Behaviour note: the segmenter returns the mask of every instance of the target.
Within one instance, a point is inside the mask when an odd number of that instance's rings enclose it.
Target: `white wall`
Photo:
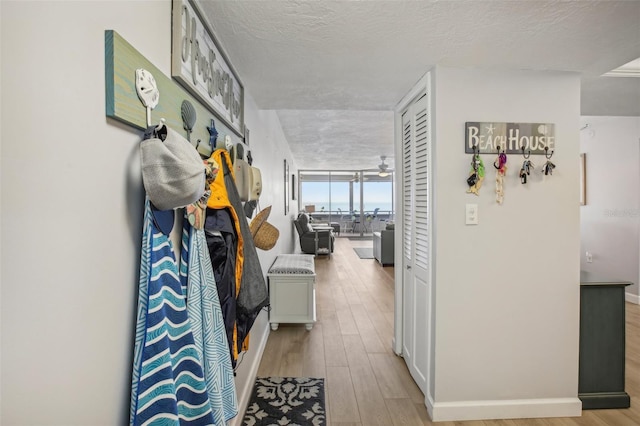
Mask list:
[[[580,403],[577,398],[579,321],[579,100],[580,80],[578,74],[492,71],[438,67],[433,78],[435,94],[435,266],[435,392],[434,420],[474,418],[494,418],[580,415]],[[496,122],[540,122],[555,123],[557,147],[552,159],[558,168],[545,181],[539,171],[545,160],[544,155],[532,158],[537,170],[526,186],[520,183],[518,173],[523,159],[521,155],[508,155],[508,174],[504,186],[504,205],[495,202],[495,155],[483,155],[487,175],[479,195],[466,194],[471,155],[463,153],[465,121]],[[478,203],[479,226],[465,226],[465,203]]]
[[[635,284],[626,288],[627,299],[639,304],[640,252],[640,117],[582,117],[580,127],[589,126],[580,132],[581,152],[586,153],[586,172],[587,204],[580,207],[581,241],[581,269],[609,278],[628,280]],[[592,263],[587,263],[585,254],[588,250],[592,255]]]
[[[280,236],[275,247],[268,251],[258,250],[262,269],[265,274],[274,261],[276,256],[281,253],[291,253],[296,251],[296,239],[292,221],[296,210],[291,208],[288,215],[284,215],[284,168],[283,161],[285,157],[290,165],[290,174],[297,174],[297,170],[275,111],[259,110],[251,97],[245,94],[245,124],[250,130],[250,146],[254,160],[253,165],[261,170],[264,190],[259,203],[261,208],[272,207],[268,221],[280,230]],[[242,413],[250,397],[254,380],[269,331],[267,310],[263,310],[255,322],[250,335],[250,350],[240,357],[241,361],[236,371],[236,386]],[[232,426],[242,424],[242,416],[237,416],[231,424]],[[290,200],[290,207],[295,202]]]
[[[144,192],[141,183],[138,152],[140,132],[105,118],[104,71],[104,30],[113,28],[165,74],[170,75],[170,27],[171,1],[13,2],[1,1],[2,122],[1,131],[2,226],[1,305],[2,342],[1,423],[5,425],[100,425],[127,424],[128,415]],[[246,124],[251,128],[251,145],[256,166],[261,168],[265,188],[260,205],[274,204],[270,220],[282,232],[277,246],[271,252],[258,252],[265,270],[278,252],[294,250],[290,218],[283,216],[282,159],[291,155],[274,113],[258,111],[250,96],[247,88]],[[252,330],[251,350],[244,358],[237,377],[239,396],[245,395],[255,368],[256,352],[269,331],[263,313]]]

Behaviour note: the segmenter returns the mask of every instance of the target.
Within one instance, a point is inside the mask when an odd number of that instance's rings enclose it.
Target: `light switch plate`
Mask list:
[[[476,204],[466,204],[466,209],[465,224],[468,225],[477,225],[478,223],[478,205]]]

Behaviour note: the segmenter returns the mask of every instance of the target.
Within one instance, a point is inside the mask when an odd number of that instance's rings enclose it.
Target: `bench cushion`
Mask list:
[[[314,257],[313,255],[301,254],[282,254],[277,256],[273,264],[269,270],[268,274],[315,274]]]

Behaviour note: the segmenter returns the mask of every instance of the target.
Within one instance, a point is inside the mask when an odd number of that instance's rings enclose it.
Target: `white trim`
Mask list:
[[[399,351],[397,351],[398,347],[396,345],[396,340],[394,336],[391,340],[391,348],[395,355],[401,357],[402,357],[402,349],[403,348],[399,347]]]
[[[423,94],[425,90],[429,90],[429,78],[431,71],[429,71],[420,78],[412,88],[397,104],[394,110],[396,115],[400,115],[415,99],[419,95]]]
[[[640,71],[631,69],[627,70],[621,69],[616,69],[618,70],[613,70],[602,75],[604,77],[640,77]]]
[[[238,399],[238,415],[227,422],[228,426],[239,426],[243,424],[245,412],[252,393],[259,366],[264,352],[270,331],[268,324],[264,328],[263,333],[259,336],[260,339],[256,348],[257,352],[253,358],[249,368],[248,381],[249,382],[242,387],[242,393],[237,395]],[[252,347],[256,342],[255,329],[251,336]]]
[[[396,355],[402,356],[403,338],[403,310],[402,299],[404,286],[403,281],[404,258],[402,236],[403,238],[403,212],[402,183],[403,179],[402,170],[402,114],[417,97],[425,93],[429,93],[430,87],[430,70],[421,77],[407,94],[396,104],[394,117],[395,127],[394,146],[395,162],[394,166],[395,174],[394,191],[396,211],[395,212],[395,224],[394,245],[397,248],[394,253],[394,262],[395,266],[394,273],[394,327],[393,350]]]
[[[625,298],[626,302],[628,302],[640,305],[640,296],[632,293],[626,292],[625,294]]]
[[[433,422],[444,421],[453,421],[499,419],[532,418],[557,417],[580,417],[582,410],[582,402],[577,398],[530,399],[510,400],[467,401],[434,403],[431,407],[427,407]]]
[[[394,145],[395,163],[394,168],[395,172],[394,191],[395,203],[394,221],[395,225],[394,242],[395,249],[394,254],[394,327],[393,350],[396,355],[402,356],[403,338],[403,307],[402,303],[403,287],[403,248],[402,244],[403,226],[402,182],[403,180],[401,155],[402,151],[402,126],[401,111],[396,111],[394,119],[395,123],[395,138]]]
[[[432,396],[430,392],[430,390],[427,391],[429,391],[425,397],[425,403],[430,419],[433,420],[434,414],[434,406],[435,404]]]

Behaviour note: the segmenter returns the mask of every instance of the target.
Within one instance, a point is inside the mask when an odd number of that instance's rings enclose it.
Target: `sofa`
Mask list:
[[[387,229],[379,231],[373,233],[373,250],[374,258],[382,265],[394,265],[394,237],[395,232],[393,227],[388,226]]]
[[[316,232],[313,228],[309,215],[303,212],[294,220],[294,224],[299,237],[301,252],[308,254],[316,254]],[[318,251],[323,251],[328,252],[329,247],[331,247],[331,252],[334,252],[335,242],[335,236],[332,230],[317,230],[318,244]]]

